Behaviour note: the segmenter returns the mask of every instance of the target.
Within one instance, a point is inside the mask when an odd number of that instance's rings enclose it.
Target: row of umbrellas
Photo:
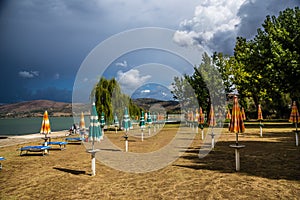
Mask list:
[[[95,152],[94,145],[95,142],[99,142],[103,137],[103,128],[105,124],[104,113],[102,113],[100,119],[100,123],[99,121],[95,103],[93,103],[91,111],[90,124],[88,137],[88,141],[92,143],[92,152]],[[236,146],[238,146],[238,133],[241,133],[245,131],[245,127],[243,122],[244,118],[243,111],[241,111],[238,103],[238,99],[235,95],[232,111],[233,113],[227,112],[226,118],[230,118],[229,131],[235,133],[236,133]],[[50,124],[47,110],[45,111],[43,117],[40,133],[44,134],[46,138],[51,132]],[[293,102],[291,114],[289,120],[290,122],[295,123],[296,131],[296,146],[297,144],[297,135],[298,131],[297,128],[299,121],[299,113],[297,107],[296,102]],[[130,129],[131,124],[127,108],[125,108],[124,115],[123,123],[123,127],[126,132]],[[214,110],[212,105],[209,113],[208,122],[209,126],[213,127],[217,124],[214,115]],[[204,115],[201,107],[198,114],[198,120],[199,124],[204,124]],[[143,110],[140,119],[140,125],[139,123],[141,129],[145,128],[145,121],[144,114]],[[84,116],[81,112],[80,128],[85,128]],[[262,113],[260,105],[259,104],[258,111],[258,120],[263,121]],[[152,123],[151,116],[149,112],[147,119],[148,124]],[[115,126],[119,125],[119,122],[115,114],[114,121]],[[94,163],[96,162],[92,160],[92,169],[95,170]],[[95,174],[95,171],[92,172]]]

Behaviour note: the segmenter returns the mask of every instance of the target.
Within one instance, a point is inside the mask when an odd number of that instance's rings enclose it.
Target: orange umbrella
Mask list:
[[[238,133],[241,133],[245,131],[245,127],[244,125],[242,113],[238,104],[238,100],[237,96],[234,96],[234,99],[232,111],[232,115],[230,123],[229,130],[231,132],[236,133],[236,145],[238,145]]]
[[[292,110],[290,115],[289,122],[294,123],[295,123],[297,129],[297,123],[298,123],[300,122],[298,109],[295,101],[294,101],[292,106]]]
[[[204,123],[204,116],[201,106],[199,109],[199,115],[198,122],[199,126],[201,129],[201,135],[202,141],[204,138],[204,130],[203,132],[204,125],[203,127]]]
[[[296,146],[298,146],[298,136],[297,123],[299,123],[300,122],[299,118],[299,114],[296,103],[294,100],[292,107],[292,110],[290,115],[289,122],[295,123],[295,127],[296,129],[295,133],[296,139]]]
[[[260,103],[258,106],[258,120],[261,120],[259,121],[263,120],[262,112]]]
[[[45,134],[45,138],[46,137],[48,133],[49,135],[51,132],[49,119],[47,110],[46,112],[45,110],[43,117],[42,125],[40,131],[41,134]]]
[[[229,119],[230,121],[231,117],[230,111],[229,108],[226,115],[226,119]]]
[[[199,113],[198,123],[202,125],[204,124],[204,115],[201,107],[200,106]]]
[[[260,135],[262,138],[262,130],[263,124],[261,122],[263,119],[261,107],[260,103],[258,106],[258,119],[260,122],[259,127],[260,125]]]
[[[242,116],[243,120],[246,120],[246,117],[244,108],[242,106]]]
[[[209,124],[208,125],[213,127],[216,126],[216,121],[214,111],[212,103],[211,106],[210,111],[208,119]]]
[[[80,121],[80,129],[85,129],[85,124],[84,115],[82,111]]]

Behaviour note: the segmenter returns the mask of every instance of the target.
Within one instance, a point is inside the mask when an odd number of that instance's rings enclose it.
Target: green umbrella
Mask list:
[[[96,142],[100,142],[101,136],[102,136],[102,132],[100,126],[100,124],[98,120],[98,115],[96,109],[95,103],[92,104],[92,109],[91,113],[89,130],[89,134],[88,138],[89,142],[92,142],[92,150],[88,150],[89,154],[90,152],[92,156],[92,175],[95,175],[96,168],[95,161],[95,153],[100,150],[98,150],[94,149],[94,143]]]
[[[143,131],[145,127],[144,113],[142,110],[141,114],[139,126],[140,126],[142,133],[141,138],[143,142]]]

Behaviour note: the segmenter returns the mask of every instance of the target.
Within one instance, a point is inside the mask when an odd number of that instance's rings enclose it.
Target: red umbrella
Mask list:
[[[238,146],[238,133],[241,133],[245,131],[245,127],[244,125],[242,113],[238,104],[238,100],[237,96],[234,96],[234,101],[232,111],[232,115],[230,123],[229,130],[231,132],[236,133],[236,143]]]

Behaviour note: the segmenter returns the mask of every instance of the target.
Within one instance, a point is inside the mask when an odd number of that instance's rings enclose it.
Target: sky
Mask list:
[[[71,102],[78,75],[83,64],[99,44],[119,37],[121,32],[148,27],[158,27],[175,31],[171,38],[178,46],[192,48],[201,46],[212,52],[216,51],[232,55],[236,37],[240,36],[249,39],[254,37],[267,15],[278,15],[279,11],[300,5],[299,0],[193,0],[150,0],[73,0],[1,0],[0,5],[0,61],[1,71],[0,75],[1,85],[0,103],[9,103],[39,99],[45,99],[66,102]],[[194,63],[190,63],[179,55],[159,49],[144,48],[146,49],[133,49],[121,55],[116,55],[113,60],[102,69],[101,73],[96,71],[92,72],[96,79],[102,76],[109,78],[116,78],[121,85],[123,91],[135,98],[142,97],[151,97],[165,99],[171,99],[170,88],[173,76],[191,73]],[[139,36],[127,40],[123,38],[122,45],[129,45],[139,40]],[[114,54],[118,45],[113,49],[107,49],[106,55]],[[97,58],[104,61],[104,55],[99,54]]]

